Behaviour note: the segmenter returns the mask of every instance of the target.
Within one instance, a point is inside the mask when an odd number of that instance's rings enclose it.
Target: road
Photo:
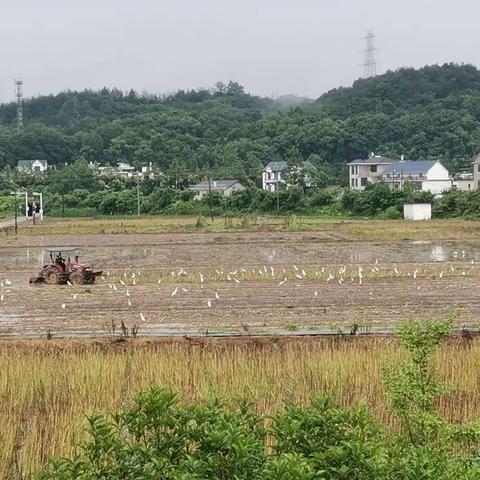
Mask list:
[[[0,223],[0,230],[10,227],[13,227],[15,222],[15,220],[14,219],[10,219],[8,220],[1,220]],[[18,217],[17,222],[18,226],[19,225],[25,221],[26,221],[25,217],[21,216],[22,217]]]

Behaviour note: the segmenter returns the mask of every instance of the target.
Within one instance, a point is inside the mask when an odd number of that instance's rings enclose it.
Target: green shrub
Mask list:
[[[202,216],[199,216],[197,219],[195,226],[195,228],[200,229],[204,228],[207,226],[207,222],[205,220]]]
[[[0,216],[13,216],[14,214],[14,206],[15,200],[13,196],[9,195],[4,195],[6,196],[0,196]],[[20,203],[21,199],[17,202]]]
[[[185,201],[179,200],[165,209],[164,213],[170,215],[190,215],[198,213],[199,209],[196,203],[192,201]]]
[[[397,207],[393,206],[387,208],[384,212],[378,215],[379,218],[393,220],[402,218],[402,215]]]
[[[386,369],[387,397],[401,427],[400,433],[378,424],[367,407],[353,408],[339,407],[328,398],[316,397],[307,407],[286,402],[284,409],[267,418],[257,414],[245,400],[235,405],[227,405],[217,400],[201,405],[180,404],[176,393],[154,387],[138,394],[132,407],[108,419],[99,415],[89,416],[89,439],[74,458],[53,460],[48,469],[40,474],[40,480],[90,480],[94,479],[123,480],[204,480],[380,480],[472,480],[480,478],[479,446],[480,434],[477,425],[450,425],[436,410],[439,395],[446,390],[436,378],[432,360],[438,348],[452,330],[451,319],[447,321],[410,321],[399,330],[401,342],[407,353],[407,359]],[[468,449],[462,449],[461,441],[468,441]]]

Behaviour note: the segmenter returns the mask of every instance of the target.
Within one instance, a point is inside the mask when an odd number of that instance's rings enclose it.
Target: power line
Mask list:
[[[374,77],[377,73],[376,69],[377,65],[376,62],[375,53],[376,49],[374,45],[374,40],[376,36],[374,33],[373,28],[368,30],[367,35],[363,38],[366,42],[366,48],[363,53],[365,54],[365,58],[363,66],[364,68],[364,78]]]

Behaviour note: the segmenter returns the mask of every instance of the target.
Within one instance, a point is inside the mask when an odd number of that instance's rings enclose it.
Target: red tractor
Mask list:
[[[75,285],[90,284],[95,283],[95,278],[102,275],[102,271],[94,271],[91,266],[80,263],[76,252],[80,249],[72,247],[60,247],[56,248],[48,249],[51,261],[51,264],[45,265],[38,276],[30,278],[30,283],[45,283],[54,285],[70,283]],[[75,251],[73,263],[71,260],[71,255]]]

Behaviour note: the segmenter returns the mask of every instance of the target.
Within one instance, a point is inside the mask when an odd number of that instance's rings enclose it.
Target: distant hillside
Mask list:
[[[419,110],[438,101],[449,107],[456,105],[459,106],[464,95],[480,93],[480,71],[471,65],[444,64],[424,67],[417,70],[410,68],[404,68],[371,78],[357,80],[348,88],[341,87],[330,91],[319,98],[316,102],[319,105],[328,107],[329,111],[345,118],[360,113],[371,112],[393,114],[397,109],[406,110]]]
[[[262,167],[271,160],[297,162],[308,159],[319,168],[339,176],[338,181],[345,180],[346,162],[372,152],[398,158],[402,155],[412,159],[440,159],[452,172],[469,168],[471,158],[480,151],[480,73],[474,66],[447,64],[416,69],[407,68],[368,79],[357,80],[351,87],[332,90],[313,102],[305,98],[287,94],[274,100],[249,94],[236,82],[218,83],[211,89],[180,91],[166,96],[140,95],[133,90],[126,93],[116,89],[105,89],[98,91],[64,92],[57,95],[43,96],[24,101],[25,132],[17,136],[15,126],[15,103],[0,105],[0,168],[15,165],[19,159],[46,159],[51,165],[82,160],[105,164],[126,161],[138,167],[151,162],[164,170],[193,172],[208,167],[219,177],[241,178],[247,181],[257,181]]]
[[[311,104],[314,100],[307,97],[303,97],[295,95],[283,95],[278,97],[273,100],[270,106],[272,110],[283,111],[287,111],[292,108],[295,108]]]

